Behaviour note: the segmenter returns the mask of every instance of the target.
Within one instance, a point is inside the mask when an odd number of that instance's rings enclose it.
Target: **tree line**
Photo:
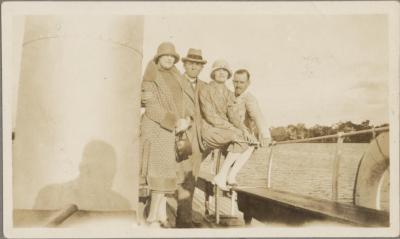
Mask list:
[[[339,122],[330,126],[321,125],[317,124],[309,128],[306,127],[304,123],[292,124],[287,126],[271,127],[271,135],[274,141],[281,141],[301,139],[311,138],[321,136],[331,135],[336,134],[339,132],[349,132],[369,129],[373,129],[374,125],[370,125],[370,121],[366,120],[359,124],[354,123],[351,121]],[[343,142],[362,143],[369,143],[372,137],[372,133],[366,133],[357,135],[345,137]],[[312,142],[325,143],[333,143],[337,142],[337,138],[333,138],[329,139],[325,139],[314,141]],[[375,127],[383,127],[388,126],[388,124],[383,124]]]

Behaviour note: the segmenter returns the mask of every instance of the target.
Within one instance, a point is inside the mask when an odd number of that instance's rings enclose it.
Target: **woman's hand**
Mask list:
[[[142,90],[141,99],[141,103],[143,104],[147,104],[149,100],[151,100],[153,97],[153,93],[151,92]]]
[[[191,123],[191,122],[190,118],[182,118],[178,120],[175,126],[175,132],[178,133],[182,132],[186,130],[190,127]]]

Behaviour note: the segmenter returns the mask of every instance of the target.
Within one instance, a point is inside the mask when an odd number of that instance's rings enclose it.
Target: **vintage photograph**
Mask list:
[[[2,4],[3,84],[3,174],[4,190],[3,223],[6,237],[195,237],[306,236],[394,236],[399,234],[399,57],[398,2],[377,3],[372,1],[356,3],[327,2],[315,4],[309,2],[253,3],[205,2],[193,3],[114,3],[106,2],[101,6],[85,3],[26,3]]]

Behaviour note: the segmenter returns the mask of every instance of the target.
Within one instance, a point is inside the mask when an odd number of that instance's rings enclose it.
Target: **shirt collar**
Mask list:
[[[194,78],[190,78],[186,73],[184,75],[187,80],[191,83],[192,83],[192,84],[197,82],[198,78],[192,79]]]
[[[249,92],[249,88],[247,88],[243,93],[236,97],[236,99],[240,99],[244,98],[247,93]]]

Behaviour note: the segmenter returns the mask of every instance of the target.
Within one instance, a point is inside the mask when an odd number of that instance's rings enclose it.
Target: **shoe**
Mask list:
[[[161,228],[162,226],[160,222],[158,221],[154,221],[150,222],[147,222],[147,225],[152,228]]]
[[[214,177],[212,181],[212,184],[217,185],[220,189],[225,191],[229,191],[229,189],[228,189],[225,181],[220,179],[218,176],[218,175]]]
[[[236,182],[236,177],[233,176],[233,174],[229,174],[227,178],[227,184],[232,187],[237,187],[238,185],[237,180]]]
[[[167,219],[166,221],[164,221],[160,222],[160,226],[163,228],[172,228],[172,226]]]
[[[192,228],[195,226],[190,222],[188,223],[178,223],[176,224],[176,228]]]
[[[227,184],[231,187],[237,187],[238,185],[239,184],[235,181],[228,181]]]
[[[192,227],[195,228],[199,228],[203,227],[203,223],[199,221],[194,221],[193,219],[192,223]]]

